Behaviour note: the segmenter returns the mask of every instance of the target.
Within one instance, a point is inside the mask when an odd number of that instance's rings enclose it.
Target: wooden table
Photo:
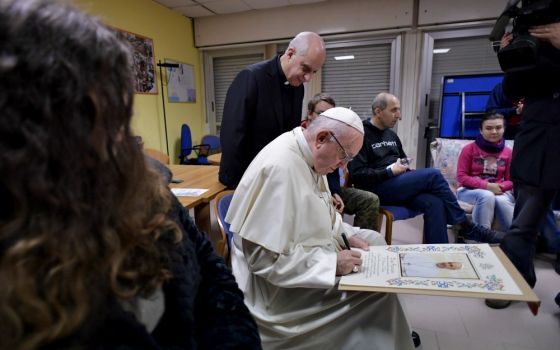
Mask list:
[[[199,196],[195,197],[178,196],[179,202],[188,209],[194,209],[195,213],[195,221],[199,229],[209,234],[211,233],[210,212],[210,202],[219,192],[223,191],[226,187],[218,181],[218,173],[219,167],[210,165],[168,165],[173,174],[173,178],[183,180],[183,183],[171,183],[170,188],[193,188],[206,189],[208,190]]]
[[[207,158],[210,164],[217,165],[219,165],[221,160],[221,153],[218,153],[210,155]]]

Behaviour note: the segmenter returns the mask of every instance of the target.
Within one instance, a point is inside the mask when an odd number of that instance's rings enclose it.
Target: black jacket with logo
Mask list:
[[[400,158],[406,158],[406,154],[403,150],[401,141],[395,132],[390,129],[381,130],[374,126],[368,119],[363,122],[365,135],[363,145],[359,153],[348,166],[351,180],[355,187],[364,190],[373,191],[375,186],[388,179],[392,176],[387,170],[387,166],[394,163]]]

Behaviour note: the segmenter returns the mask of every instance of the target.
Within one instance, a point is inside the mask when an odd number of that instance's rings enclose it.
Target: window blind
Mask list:
[[[363,119],[371,118],[371,104],[374,98],[378,93],[389,90],[390,86],[391,52],[391,43],[362,46],[353,46],[337,48],[328,48],[326,60],[322,70],[322,91],[332,96],[335,100],[337,106],[350,107]],[[343,60],[335,60],[335,57],[353,55],[355,59]]]

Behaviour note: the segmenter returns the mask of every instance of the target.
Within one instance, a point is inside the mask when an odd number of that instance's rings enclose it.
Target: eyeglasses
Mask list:
[[[339,153],[339,158],[347,163],[351,162],[352,161],[354,157],[349,155],[341,144],[337,139],[334,134],[330,131],[329,132],[330,134],[332,138],[333,138],[340,148],[340,149],[343,153],[341,157]]]

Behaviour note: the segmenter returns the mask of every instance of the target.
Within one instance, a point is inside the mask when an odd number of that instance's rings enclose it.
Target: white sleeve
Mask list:
[[[267,249],[248,240],[242,239],[243,252],[248,266],[251,272],[256,275],[279,287],[288,288],[329,288],[334,286],[336,275],[337,253],[333,246],[306,248],[298,244],[289,254],[278,254]]]

